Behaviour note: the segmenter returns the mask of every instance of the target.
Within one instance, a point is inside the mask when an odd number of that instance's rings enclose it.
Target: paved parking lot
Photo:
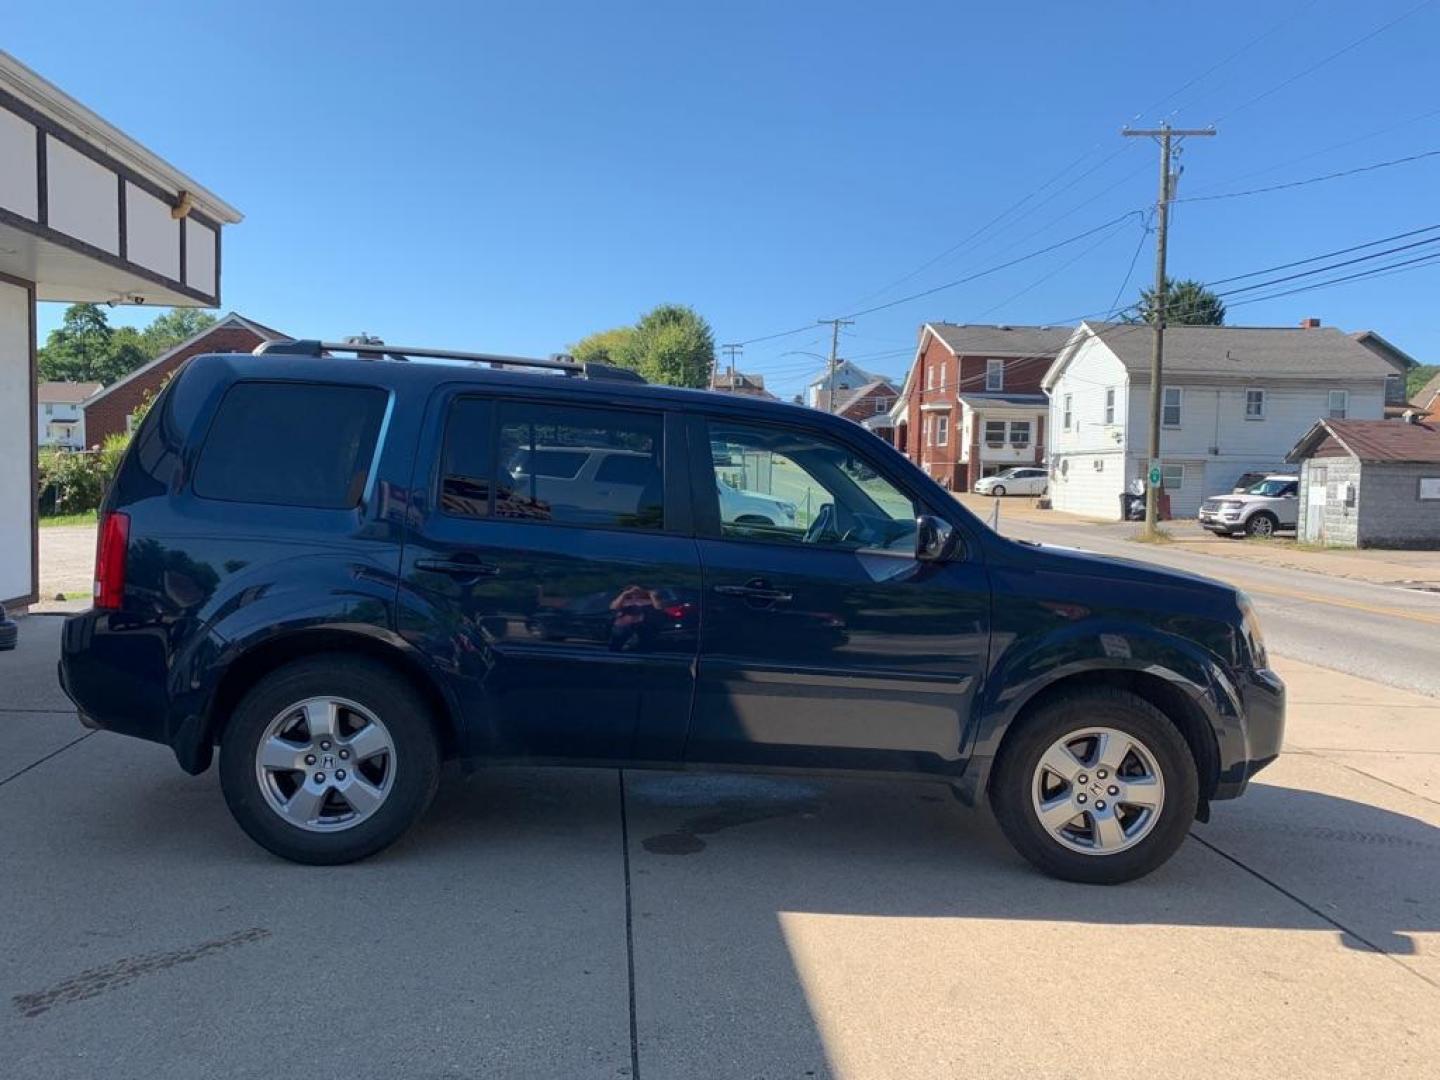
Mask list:
[[[1222,805],[1169,865],[1145,881],[1109,890],[1040,878],[1008,850],[991,823],[958,807],[944,787],[867,781],[583,770],[498,770],[448,776],[429,818],[399,846],[362,865],[329,869],[297,867],[265,855],[229,821],[214,776],[185,777],[164,748],[82,730],[53,682],[59,619],[35,615],[22,622],[22,648],[0,660],[0,1073],[21,1077],[615,1077],[674,1078],[998,1076],[1434,1076],[1440,1034],[1440,701],[1289,663],[1293,707],[1288,751],[1241,802]]]

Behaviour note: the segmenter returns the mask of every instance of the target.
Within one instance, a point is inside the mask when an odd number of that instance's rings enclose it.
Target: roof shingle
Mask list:
[[[1165,375],[1224,374],[1261,377],[1383,378],[1395,370],[1390,363],[1346,333],[1334,328],[1167,326],[1165,333]],[[1103,337],[1103,341],[1131,371],[1148,372],[1151,360],[1152,336],[1144,326],[1088,322],[1084,325]]]
[[[1071,336],[1074,328],[1066,326],[1031,326],[955,324],[935,322],[928,324],[952,352],[958,355],[983,356],[1055,356]]]
[[[1333,437],[1353,456],[1363,462],[1440,463],[1440,426],[1426,422],[1409,422],[1405,420],[1354,420],[1322,419],[1307,433],[1286,458],[1291,461],[1298,461],[1310,455],[1326,437]]]

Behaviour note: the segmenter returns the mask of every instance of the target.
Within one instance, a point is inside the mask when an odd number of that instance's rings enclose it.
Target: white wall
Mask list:
[[[127,180],[126,187],[127,255],[131,261],[162,274],[173,280],[179,280],[179,236],[180,222],[172,218],[169,206]]]
[[[185,283],[210,297],[216,294],[216,236],[214,231],[188,216],[184,221],[186,239]]]
[[[112,254],[119,254],[118,190],[116,174],[52,136],[47,135],[46,142],[48,193],[48,223],[51,227]]]
[[[26,289],[0,281],[0,508],[0,601],[32,594],[32,557],[34,497],[32,467],[34,452],[31,407],[30,320],[33,316]]]
[[[0,206],[32,220],[37,219],[38,205],[36,158],[36,128],[5,109],[0,109]]]
[[[1124,366],[1101,341],[1090,339],[1082,343],[1051,392],[1050,410],[1046,425],[1052,478],[1048,489],[1055,508],[1066,512],[1113,519],[1119,517],[1119,495],[1140,467],[1125,455],[1125,436],[1135,423],[1126,410],[1128,375]],[[1114,424],[1105,424],[1105,402],[1107,388],[1115,391]],[[1065,396],[1070,395],[1072,423],[1067,431],[1063,425]]]

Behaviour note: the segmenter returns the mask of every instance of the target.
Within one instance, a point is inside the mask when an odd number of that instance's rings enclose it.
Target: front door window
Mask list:
[[[710,433],[721,533],[725,538],[762,540],[853,549],[866,548],[909,552],[913,551],[916,509],[913,501],[852,450],[826,438],[792,430],[710,421]],[[724,456],[713,453],[716,444],[727,447]]]

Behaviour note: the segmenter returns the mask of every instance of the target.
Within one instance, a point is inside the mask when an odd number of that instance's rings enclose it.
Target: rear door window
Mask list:
[[[376,446],[389,394],[380,388],[335,384],[244,381],[227,390],[211,424],[195,470],[193,489],[198,496],[214,500],[333,509],[355,507],[362,497],[375,456]]]
[[[591,407],[504,401],[495,403],[460,397],[452,406],[446,428],[440,498],[441,509],[453,515],[620,528],[657,529],[663,528],[663,420],[660,414]]]

